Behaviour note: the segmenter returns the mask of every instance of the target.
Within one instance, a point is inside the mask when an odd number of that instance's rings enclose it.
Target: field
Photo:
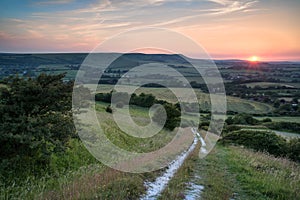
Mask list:
[[[299,116],[291,117],[285,116],[287,117],[283,116],[279,116],[281,117],[268,117],[269,118],[273,121],[276,122],[298,122],[298,123],[300,122],[300,118]],[[261,120],[267,117],[256,117],[254,118]]]
[[[66,73],[64,80],[69,80],[74,79],[75,76],[76,78],[77,70],[75,69],[71,69],[70,67],[66,67],[69,65],[65,64],[50,64],[46,65],[41,65],[35,69],[35,75],[37,76],[42,73],[45,73],[55,75],[63,73]]]
[[[246,113],[254,114],[267,113],[272,111],[274,109],[270,105],[253,101],[246,100],[234,97],[227,96],[227,110],[232,111]],[[185,102],[189,102],[190,99],[192,99],[191,93],[193,92],[192,89],[186,88],[171,88],[176,92],[177,98],[172,92],[172,91],[166,88],[140,88],[135,91],[138,94],[142,93],[151,94],[155,95],[159,99],[165,100],[174,103],[178,102],[178,98]],[[194,89],[195,93],[202,107],[205,109],[209,108],[210,98],[209,94],[204,93],[198,89]],[[98,85],[98,92],[109,92],[113,89],[113,85]],[[135,86],[122,86],[120,91],[124,92],[128,92],[128,90]],[[218,97],[213,95],[212,95],[212,98]],[[206,103],[207,108],[203,107]],[[87,85],[87,87],[91,87],[91,85]]]
[[[250,83],[244,84],[248,86],[248,87],[255,88],[253,87],[258,86],[262,88],[267,88],[271,86],[284,86],[288,88],[299,88],[299,84],[292,83],[286,84],[287,83],[282,83],[266,82],[254,82]]]

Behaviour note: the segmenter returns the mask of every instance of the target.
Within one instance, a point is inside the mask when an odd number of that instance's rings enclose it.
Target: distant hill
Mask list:
[[[27,54],[5,53],[0,53],[0,65],[23,65],[36,66],[48,64],[81,64],[89,53],[55,53]],[[173,64],[182,64],[184,65],[189,64],[185,58],[191,59],[192,61],[204,62],[208,60],[196,59],[189,58],[185,56],[177,54],[153,54],[133,53],[129,53],[121,54],[120,52],[120,56],[112,65],[115,67],[126,66],[126,64],[132,65],[136,65],[145,63],[154,62]],[[226,65],[224,66],[233,65],[247,65],[250,63],[247,61],[235,59],[230,59],[228,60],[213,60],[218,65]],[[286,64],[300,64],[298,62],[279,61],[281,62],[262,62],[259,64],[269,64],[273,65]]]

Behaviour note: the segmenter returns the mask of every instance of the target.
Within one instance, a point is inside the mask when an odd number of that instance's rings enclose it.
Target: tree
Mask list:
[[[276,108],[279,108],[280,106],[280,100],[278,99],[276,99],[273,106]]]
[[[17,166],[21,167],[24,166],[40,165],[44,166],[49,164],[51,153],[63,151],[67,143],[71,137],[76,137],[75,132],[75,128],[73,123],[71,109],[72,105],[71,101],[72,95],[73,83],[69,82],[63,83],[64,74],[56,75],[50,75],[40,74],[36,79],[29,78],[9,77],[2,82],[8,87],[0,88],[0,156],[1,160],[0,167],[7,170]]]
[[[110,105],[108,105],[105,110],[106,112],[110,113],[114,112],[113,111]]]
[[[161,107],[157,109],[152,118],[153,121],[161,125],[163,125],[162,122],[162,116],[164,116],[164,112],[163,109],[165,110],[167,117],[164,127],[170,130],[174,130],[176,126],[177,127],[178,127],[180,123],[180,117],[181,115],[180,110],[177,109],[175,105],[169,103],[165,103],[164,105],[163,103],[163,108]]]

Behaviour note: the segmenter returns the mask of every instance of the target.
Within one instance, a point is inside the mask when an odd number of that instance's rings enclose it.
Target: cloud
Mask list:
[[[231,13],[239,11],[246,12],[257,10],[258,9],[251,9],[257,2],[258,4],[258,0],[253,0],[247,1],[239,0],[231,0],[233,1],[227,0],[207,0],[207,1],[219,4],[221,7],[207,10],[208,12],[208,14],[214,15],[218,15]]]
[[[208,26],[207,24],[211,23],[213,19],[217,19],[218,15],[227,14],[234,12],[246,12],[254,8],[255,0],[248,1],[214,0],[201,1],[191,0],[142,0],[138,1],[132,0],[123,1],[117,0],[100,0],[91,4],[86,4],[85,7],[69,10],[52,11],[34,12],[24,18],[4,19],[0,19],[0,24],[2,28],[1,41],[8,37],[23,40],[39,40],[52,41],[51,45],[63,43],[67,44],[71,46],[74,42],[80,42],[82,47],[86,43],[85,49],[90,45],[91,47],[110,36],[126,30],[143,26],[150,26],[179,29],[184,29],[185,27],[194,28]],[[73,0],[57,0],[53,1],[43,0],[37,5],[51,5],[72,3]],[[214,26],[210,24],[209,27]]]
[[[75,0],[43,0],[41,1],[35,2],[32,4],[37,5],[49,5],[64,4],[68,4],[73,2]]]
[[[231,1],[225,0],[208,0],[206,1],[213,2],[218,4],[225,5],[227,4]]]

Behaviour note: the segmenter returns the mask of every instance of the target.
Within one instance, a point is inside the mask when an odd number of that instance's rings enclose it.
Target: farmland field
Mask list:
[[[232,111],[252,114],[267,113],[272,111],[273,107],[267,104],[246,100],[234,97],[227,96],[227,110]],[[152,94],[159,99],[165,100],[174,103],[178,101],[176,97],[172,92],[172,91],[166,88],[139,88],[134,92],[138,94],[142,93],[148,94]],[[188,88],[172,88],[177,93],[177,97],[183,100],[190,100],[191,96],[192,89]],[[210,103],[210,98],[209,94],[204,93],[198,89],[194,89],[195,92],[200,103],[204,106],[205,102]],[[98,92],[102,92],[106,93],[111,91],[114,87],[111,85],[98,85]],[[125,86],[121,88],[121,92],[128,92],[128,90],[135,86]],[[89,85],[86,86],[89,87]]]
[[[284,86],[288,88],[299,88],[300,85],[295,83],[282,83],[266,82],[254,82],[245,84],[246,85],[249,87],[254,88],[255,86],[259,86],[263,88],[267,88],[271,86]]]
[[[268,117],[269,118],[273,121],[276,122],[298,122],[299,124],[300,120],[300,117],[298,116],[293,117],[285,116],[282,116],[278,117]],[[256,117],[254,118],[261,120],[267,117]]]

